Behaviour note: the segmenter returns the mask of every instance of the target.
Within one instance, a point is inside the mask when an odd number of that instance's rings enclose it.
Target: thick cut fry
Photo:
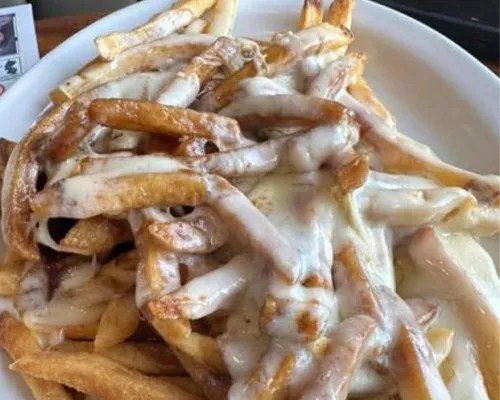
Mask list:
[[[92,255],[97,254],[111,250],[118,244],[130,241],[134,238],[126,221],[114,220],[102,217],[95,217],[93,218],[79,221],[66,235],[60,243],[60,246],[66,248],[72,252],[84,255]]]
[[[348,88],[348,92],[357,100],[364,105],[369,109],[376,115],[388,124],[392,126],[395,124],[394,118],[385,106],[376,96],[372,88],[371,88],[363,77],[359,77],[356,81],[352,82]]]
[[[151,19],[145,24],[129,32],[122,33],[118,32],[99,37],[95,41],[98,53],[104,60],[112,60],[128,49],[161,39],[188,25],[193,21],[201,16],[206,10],[214,5],[215,0],[191,0],[172,10],[166,11],[157,15]]]
[[[333,398],[337,400],[343,400],[347,398],[350,382],[353,374],[364,357],[368,344],[369,340],[377,325],[373,319],[364,315],[360,315],[348,319],[342,322],[334,333],[330,343],[326,354],[321,363],[319,374],[304,391],[300,399],[307,400]]]
[[[100,351],[116,345],[123,342],[135,333],[139,325],[139,315],[135,303],[135,299],[133,295],[127,295],[121,298],[110,302],[101,318],[99,329],[94,344],[95,350]]]
[[[177,61],[188,60],[202,52],[215,41],[216,37],[209,35],[197,35],[191,34],[177,35],[173,34],[164,39],[153,42],[146,45],[136,47],[122,53],[112,61],[108,62],[96,59],[82,69],[74,76],[67,80],[50,94],[51,100],[56,104],[62,103],[98,86],[127,76],[134,73],[163,70]]]
[[[174,351],[178,359],[181,364],[189,374],[198,387],[202,390],[203,394],[210,400],[218,400],[227,398],[227,396],[230,384],[230,379],[225,375],[221,375],[213,373],[208,370],[201,364],[197,362],[189,356],[175,349]]]
[[[62,328],[62,333],[64,338],[72,340],[94,340],[97,334],[99,327],[99,323],[97,322],[83,325],[66,326]]]
[[[174,348],[190,356],[192,359],[201,364],[209,370],[215,373],[222,374],[226,374],[226,368],[217,342],[214,338],[193,332],[181,334],[185,331],[185,326],[182,320],[162,320],[152,315],[150,322],[164,340]]]
[[[198,18],[191,23],[185,28],[184,33],[185,34],[198,34],[203,33],[206,28],[209,22],[202,18]]]
[[[265,69],[259,66],[254,62],[249,62],[219,85],[214,92],[209,94],[207,98],[203,100],[204,106],[211,110],[218,110],[228,104],[232,99],[239,88],[239,85],[242,80],[260,75],[272,75],[281,69],[291,65],[304,56],[329,52],[347,45],[352,42],[353,38],[351,32],[343,28],[332,27],[330,24],[321,24],[321,25],[303,30],[296,34],[292,39],[297,42],[297,47],[292,50],[285,44],[281,44],[279,40],[268,48],[265,53],[266,60]],[[286,34],[283,41],[286,42],[289,38]]]
[[[400,327],[397,341],[393,355],[393,366],[395,378],[398,388],[399,394],[402,400],[443,400],[450,399],[450,396],[439,373],[435,359],[428,344],[423,342],[415,330],[403,323]]]
[[[151,174],[114,177],[103,175],[79,176],[63,180],[37,194],[31,202],[32,208],[36,215],[43,217],[59,217],[83,219],[103,214],[116,214],[135,209],[157,206],[171,206],[182,205],[197,206],[205,201],[207,192],[203,178],[199,175],[188,172],[181,172],[177,173]]]
[[[214,312],[245,288],[251,275],[252,263],[248,256],[238,256],[225,265],[213,271],[198,278],[193,279],[180,289],[158,299],[152,300],[148,306],[151,313],[163,319],[176,319],[180,318],[191,319],[198,319],[206,316]]]
[[[310,97],[302,95],[281,95],[269,96],[263,95],[261,96],[247,96],[237,100],[221,111],[221,115],[236,119],[239,123],[242,129],[254,129],[259,128],[297,126],[313,127],[319,125],[336,124],[344,117],[350,114],[348,110],[341,105],[333,101]]]
[[[348,164],[341,167],[335,170],[336,179],[337,193],[342,196],[345,196],[364,185],[368,178],[369,172],[369,164],[368,157],[364,156],[358,156]]]
[[[322,0],[304,0],[303,6],[301,12],[298,27],[299,30],[319,25],[323,22],[323,7]]]
[[[345,27],[350,29],[352,24],[352,20],[355,2],[355,0],[333,0],[328,12],[328,22],[334,26]]]
[[[160,93],[158,97],[157,102],[164,105],[180,107],[189,107],[196,99],[202,86],[218,72],[221,67],[239,68],[244,61],[243,54],[245,50],[244,42],[237,41],[222,37],[200,55],[192,59],[189,63],[178,75],[175,80],[167,85]]]
[[[368,59],[364,53],[350,53],[329,64],[319,72],[310,85],[307,94],[310,96],[334,100],[340,92],[359,80],[365,68]]]
[[[231,32],[233,28],[235,22],[238,6],[239,0],[217,0],[215,6],[214,10],[214,14],[210,23],[207,27],[205,31],[206,33],[211,34],[218,36],[231,36]]]
[[[235,120],[214,114],[196,112],[192,110],[170,107],[155,103],[142,101],[110,99],[108,100],[96,100],[90,105],[89,114],[92,121],[111,128],[138,131],[177,137],[199,137],[211,140],[222,150],[239,144],[245,141]]]
[[[492,399],[498,400],[500,396],[500,366],[498,362],[500,358],[500,321],[487,300],[487,294],[468,275],[466,270],[467,266],[462,267],[457,264],[458,258],[451,255],[445,247],[443,241],[433,228],[422,228],[414,234],[409,247],[409,254],[418,271],[428,280],[433,288],[438,291],[439,295],[447,299],[452,299],[458,310],[460,317],[464,322],[469,332],[476,351],[479,366],[484,377],[488,392]],[[481,262],[479,256],[476,262]]]
[[[360,263],[354,244],[350,244],[335,255],[335,263],[333,268],[335,285],[339,294],[341,312],[347,317],[359,314],[364,314],[370,316],[380,322],[384,320],[384,312],[370,280]],[[356,296],[351,296],[350,293],[356,293]]]
[[[34,336],[23,324],[7,314],[2,314],[0,317],[0,346],[7,351],[13,360],[17,360],[25,356],[38,353],[41,351]],[[34,378],[26,375],[23,376],[33,395],[36,400],[72,400],[72,397],[60,384],[39,379]]]
[[[171,349],[164,344],[158,343],[125,342],[98,352],[101,355],[127,367],[127,368],[134,369],[146,375],[159,376],[182,376],[187,374],[177,360]],[[57,351],[74,353],[85,352],[93,353],[94,349],[92,342],[86,341],[66,341],[50,349]]]
[[[150,234],[157,239],[159,244],[168,251],[185,253],[206,254],[211,253],[224,245],[228,240],[228,234],[219,217],[208,208],[200,207],[195,210],[194,213],[185,218],[181,221],[175,221],[167,223],[155,223],[150,225],[148,229]]]
[[[36,150],[46,135],[59,128],[69,107],[69,102],[52,109],[39,121],[16,147],[12,153],[4,175],[4,185],[2,193],[2,227],[3,239],[10,248],[26,259],[35,260],[39,259],[39,251],[34,239],[31,215],[30,199],[35,195],[37,180],[41,169],[36,159]]]
[[[38,355],[27,356],[20,359],[10,366],[12,370],[20,372],[49,381],[60,383],[85,393],[105,399],[114,400],[126,399],[133,400],[201,400],[198,396],[193,395],[170,383],[158,378],[147,377],[133,370],[127,368],[98,354],[84,353],[44,352]]]
[[[64,118],[64,125],[50,136],[50,140],[44,145],[44,152],[52,161],[63,161],[75,153],[83,140],[88,136],[94,134],[103,135],[98,131],[103,129],[90,120],[88,114],[88,108],[92,101],[96,99],[115,98],[143,99],[147,100],[156,98],[162,86],[175,77],[176,68],[168,71],[164,72],[139,73],[126,76],[121,79],[100,85],[79,95],[74,99],[70,108]]]

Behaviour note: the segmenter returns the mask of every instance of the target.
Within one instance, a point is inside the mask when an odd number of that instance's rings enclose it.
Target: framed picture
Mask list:
[[[16,14],[8,14],[6,15],[0,15],[0,56],[7,56],[14,55],[18,53],[18,45],[16,23]]]

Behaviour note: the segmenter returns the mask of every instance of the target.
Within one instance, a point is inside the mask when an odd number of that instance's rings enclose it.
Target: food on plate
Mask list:
[[[276,34],[267,41],[231,37],[238,0],[183,0],[130,32],[113,32],[95,39],[98,57],[51,92],[52,104],[18,144],[0,139],[1,213],[3,237],[7,247],[0,268],[0,345],[12,358],[11,370],[21,373],[36,400],[75,399],[83,394],[102,399],[232,399],[347,399],[407,400],[500,399],[500,281],[492,259],[479,243],[479,238],[497,235],[500,229],[500,178],[466,171],[440,160],[430,149],[399,132],[393,115],[374,92],[364,74],[368,59],[364,53],[351,52],[354,0],[336,0],[329,4],[306,0],[298,14],[298,31]]]

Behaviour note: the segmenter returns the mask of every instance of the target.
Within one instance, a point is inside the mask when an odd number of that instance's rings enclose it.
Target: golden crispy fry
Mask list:
[[[239,0],[217,0],[214,9],[214,14],[210,23],[204,32],[218,36],[230,36],[235,22],[238,6]]]
[[[351,379],[355,371],[363,359],[368,346],[369,340],[377,325],[373,319],[365,315],[358,315],[345,320],[341,323],[334,333],[320,367],[319,374],[305,389],[300,399],[309,400],[331,397],[340,400],[346,400]]]
[[[40,168],[37,159],[37,147],[45,136],[58,128],[62,122],[65,114],[69,107],[69,102],[51,110],[41,119],[21,141],[12,153],[4,177],[4,183],[2,205],[2,228],[3,238],[9,248],[27,260],[37,260],[39,256],[39,251],[34,239],[30,202],[36,192],[36,185]]]
[[[350,29],[352,24],[352,20],[354,8],[355,0],[333,0],[328,12],[328,22],[334,26],[345,27]]]
[[[422,339],[415,330],[403,323],[400,327],[398,335],[398,339],[393,354],[393,366],[395,378],[398,388],[399,394],[402,400],[449,400],[450,396],[440,375],[429,345],[420,339]]]
[[[17,360],[25,356],[38,353],[41,351],[35,338],[32,334],[23,324],[7,314],[2,314],[0,317],[0,346],[7,351],[13,360]],[[36,400],[72,400],[72,397],[60,384],[30,377],[23,374],[23,376],[33,395]]]
[[[111,128],[153,133],[176,137],[197,137],[209,139],[222,149],[233,146],[243,140],[236,120],[213,114],[196,112],[192,110],[170,107],[151,102],[131,100],[107,99],[109,100],[96,100],[90,105],[89,114],[92,121]]]
[[[342,91],[358,81],[363,73],[367,62],[367,56],[363,53],[349,53],[328,64],[313,80],[307,92],[309,96],[335,100]]]
[[[56,104],[62,103],[98,86],[124,77],[133,73],[162,70],[178,61],[187,60],[201,53],[214,42],[216,38],[210,35],[172,35],[164,39],[130,49],[122,53],[112,61],[108,62],[96,59],[82,69],[74,76],[67,80],[50,94],[51,100]]]
[[[422,228],[415,233],[409,246],[409,252],[411,259],[418,271],[424,275],[438,292],[447,299],[452,299],[459,312],[460,316],[468,330],[475,348],[479,366],[484,378],[490,397],[496,400],[500,399],[500,366],[498,362],[500,358],[500,321],[496,316],[486,299],[486,295],[478,285],[473,282],[466,272],[465,268],[458,265],[457,258],[452,256],[445,247],[443,241],[433,228]],[[481,264],[480,258],[477,256],[477,262]]]
[[[61,181],[34,196],[31,205],[35,214],[41,217],[60,217],[84,219],[103,214],[116,214],[135,209],[156,206],[165,206],[186,205],[195,206],[205,202],[206,188],[202,176],[187,172],[178,173],[151,174],[124,176],[115,178],[95,175],[73,177]]]
[[[297,52],[291,51],[278,43],[272,45],[265,51],[266,63],[264,71],[257,67],[255,62],[250,62],[246,64],[238,71],[222,82],[210,96],[207,100],[209,109],[213,109],[217,110],[227,105],[232,99],[239,88],[239,84],[242,80],[262,74],[267,75],[274,75],[278,70],[290,65],[305,55],[318,54],[326,53],[349,44],[353,40],[351,32],[341,28],[333,27],[327,24],[322,25],[303,30],[296,35],[301,44],[301,51]]]
[[[186,374],[186,373],[171,350],[165,344],[155,343],[126,342],[97,352],[100,354],[128,368],[136,370],[146,375],[161,376],[181,376]],[[66,341],[50,349],[57,351],[74,353],[85,352],[93,353],[94,349],[92,342],[84,341]]]
[[[221,111],[222,115],[236,119],[239,123],[242,129],[252,129],[268,127],[276,127],[299,126],[311,127],[320,125],[333,124],[337,124],[344,118],[350,115],[350,112],[340,104],[333,101],[301,95],[263,95],[259,96],[247,96],[237,100]]]
[[[25,262],[17,255],[6,248],[0,268],[0,297],[12,297],[19,293],[19,284],[23,273],[25,269]]]
[[[220,375],[213,373],[208,370],[201,364],[197,362],[189,356],[177,350],[174,350],[176,356],[181,364],[191,377],[195,384],[199,387],[206,398],[210,400],[218,400],[227,398],[227,396],[230,384],[230,379],[225,375]]]
[[[10,366],[12,370],[20,372],[49,381],[57,382],[73,388],[81,392],[111,400],[127,399],[132,400],[200,400],[198,396],[193,395],[170,383],[157,378],[147,377],[134,370],[125,367],[98,354],[84,353],[44,352],[38,355],[27,356],[20,359]]]
[[[363,77],[360,77],[348,87],[348,92],[357,100],[364,105],[369,109],[376,115],[390,125],[394,125],[394,118],[385,106],[376,96],[372,88],[371,88]]]
[[[448,329],[439,328],[430,330],[426,335],[428,341],[432,348],[437,365],[441,365],[450,353],[452,348],[453,342],[454,332]]]
[[[161,39],[186,26],[199,17],[209,8],[213,6],[216,0],[193,0],[188,1],[174,9],[166,11],[155,16],[145,24],[129,32],[122,33],[117,32],[96,38],[95,42],[99,55],[106,60],[112,60],[125,51],[131,48]]]
[[[183,107],[188,107],[194,102],[202,86],[213,77],[216,72],[222,67],[240,60],[237,64],[241,64],[243,60],[242,52],[244,51],[243,43],[223,37],[216,40],[214,44],[198,56],[193,58],[177,77],[164,88],[163,88],[158,97],[157,102],[164,105]]]
[[[226,368],[217,342],[214,338],[193,332],[182,335],[183,331],[185,332],[185,322],[181,320],[161,320],[152,315],[150,322],[164,340],[174,348],[188,355],[194,360],[199,363],[212,372],[222,374],[226,374]]]
[[[369,164],[368,157],[364,156],[357,156],[352,162],[335,170],[337,190],[340,195],[344,196],[352,192],[356,189],[364,185],[368,178],[369,170]]]
[[[116,345],[123,342],[135,333],[139,325],[139,315],[136,307],[134,295],[129,294],[121,298],[110,302],[101,318],[98,332],[94,344],[95,350],[100,351]]]
[[[322,0],[304,0],[303,6],[301,11],[300,18],[298,25],[299,30],[319,25],[323,22],[323,7]]]
[[[60,246],[70,249],[76,253],[84,255],[92,255],[108,251],[114,248],[118,244],[130,241],[134,238],[126,221],[114,220],[102,217],[95,217],[93,218],[79,221],[66,235],[60,243]]]
[[[149,226],[149,232],[152,237],[156,238],[161,246],[168,251],[186,253],[211,253],[218,249],[226,243],[228,239],[228,234],[217,215],[207,208],[193,216],[189,216],[186,220],[167,223],[154,223]]]
[[[345,306],[347,315],[353,315],[362,314],[370,316],[380,322],[384,319],[384,313],[377,295],[375,293],[373,287],[360,263],[357,255],[355,245],[349,244],[335,255],[334,274],[335,285],[341,297],[351,304]],[[349,293],[356,293],[356,296],[350,296]],[[341,310],[343,306],[341,303]]]

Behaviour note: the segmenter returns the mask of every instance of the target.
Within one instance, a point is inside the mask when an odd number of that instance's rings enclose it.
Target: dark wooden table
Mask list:
[[[85,27],[107,14],[102,13],[77,16],[72,16],[47,19],[36,21],[36,29],[38,37],[38,42],[41,56],[43,56],[58,45],[71,36]],[[480,60],[498,75],[499,73],[499,64],[498,60]]]

